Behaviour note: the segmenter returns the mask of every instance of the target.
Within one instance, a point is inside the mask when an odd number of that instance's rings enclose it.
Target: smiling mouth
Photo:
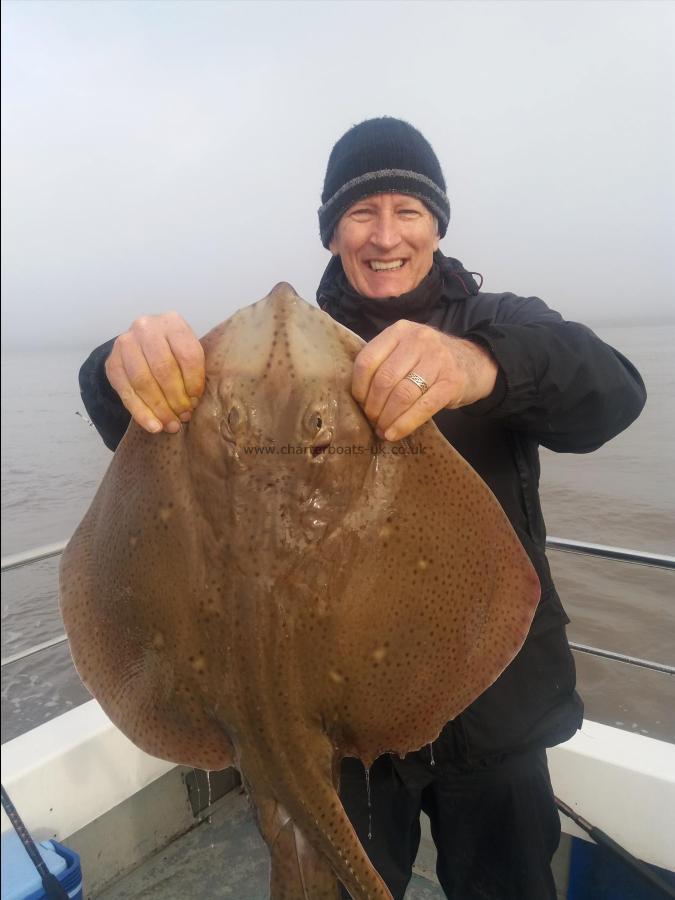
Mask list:
[[[371,270],[375,272],[390,271],[395,271],[403,268],[407,261],[402,259],[397,259],[388,261],[380,260],[369,260],[368,264]]]

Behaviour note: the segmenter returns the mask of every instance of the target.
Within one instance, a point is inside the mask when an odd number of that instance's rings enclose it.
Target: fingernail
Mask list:
[[[156,433],[162,430],[162,424],[157,420],[148,420],[146,428],[150,431]]]
[[[191,413],[190,411],[186,411],[182,413],[181,413],[179,417],[181,422],[186,423],[190,421],[191,419]]]
[[[199,398],[193,397],[190,400],[193,408],[197,407],[199,402]]]
[[[177,433],[180,429],[180,423],[175,420],[171,420],[165,427],[166,432],[171,433]]]
[[[397,436],[397,432],[394,429],[390,429],[384,433],[384,439],[387,441],[392,442],[396,440]]]

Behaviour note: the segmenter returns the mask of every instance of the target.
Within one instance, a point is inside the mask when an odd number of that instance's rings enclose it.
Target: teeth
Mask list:
[[[371,260],[369,264],[372,270],[376,271],[396,269],[402,267],[404,262],[404,261],[400,259],[386,262],[382,261]]]

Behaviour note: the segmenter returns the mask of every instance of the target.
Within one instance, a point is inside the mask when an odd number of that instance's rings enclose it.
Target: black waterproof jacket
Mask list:
[[[442,410],[434,418],[440,430],[486,482],[500,502],[539,574],[543,594],[527,639],[518,656],[490,688],[444,730],[434,746],[435,764],[469,765],[486,764],[506,754],[536,747],[551,746],[569,738],[581,724],[584,708],[575,690],[575,669],[564,626],[569,622],[553,585],[545,552],[545,528],[538,492],[540,470],[538,452],[540,444],[558,452],[591,452],[624,429],[638,416],[647,398],[643,382],[632,364],[583,325],[565,321],[538,298],[480,292],[472,275],[456,260],[436,252],[431,273],[413,292],[384,302],[358,296],[348,284],[338,257],[331,260],[316,294],[320,307],[367,341],[399,318],[429,325],[449,334],[473,340],[490,349],[500,368],[495,388],[489,398],[459,410]],[[130,417],[106,379],[104,366],[114,341],[110,341],[93,352],[80,371],[80,388],[86,409],[108,447],[115,449],[126,429]]]
[[[567,322],[537,297],[523,298],[510,293],[482,293],[473,277],[460,262],[436,252],[432,271],[414,292],[384,301],[360,297],[349,285],[338,257],[331,260],[316,294],[320,307],[368,341],[399,318],[426,324],[448,334],[474,341],[489,349],[500,367],[496,385],[490,397],[462,409],[441,411],[433,418],[444,435],[487,483],[503,507],[540,576],[542,595],[528,638],[515,660],[486,692],[444,730],[434,749],[436,763],[487,763],[510,752],[553,745],[569,738],[581,724],[584,708],[575,690],[575,667],[566,636],[567,617],[556,592],[545,553],[546,530],[539,499],[539,444],[558,452],[591,452],[623,430],[640,414],[647,396],[641,376],[628,360],[581,324]]]

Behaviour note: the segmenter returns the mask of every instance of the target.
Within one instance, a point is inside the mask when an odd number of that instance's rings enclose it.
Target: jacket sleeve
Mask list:
[[[112,350],[115,337],[93,351],[82,366],[79,373],[79,383],[81,396],[88,415],[108,448],[114,451],[124,435],[130,421],[131,417],[118,395],[108,381],[105,369],[105,363]]]
[[[638,371],[623,355],[601,340],[586,326],[565,320],[537,297],[521,298],[511,294],[502,295],[493,316],[475,323],[464,336],[490,349],[500,368],[495,389],[489,397],[464,409],[471,415],[486,415],[502,419],[510,428],[527,433],[544,446],[555,451],[585,453],[596,449],[630,425],[640,413],[646,401],[646,389]]]

